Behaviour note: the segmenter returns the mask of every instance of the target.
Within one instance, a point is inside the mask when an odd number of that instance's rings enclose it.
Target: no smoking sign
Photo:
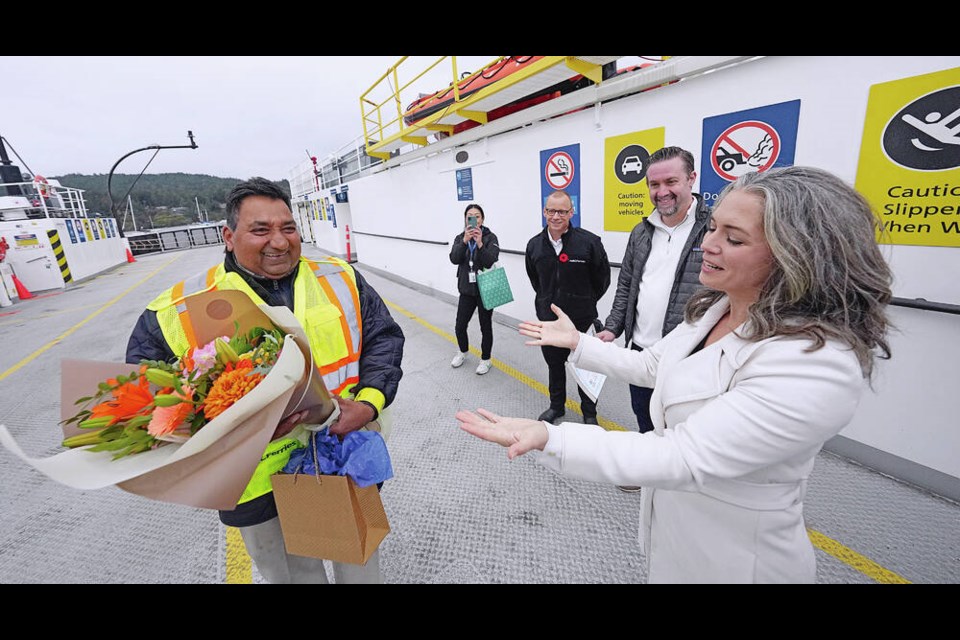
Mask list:
[[[544,167],[544,176],[548,184],[555,189],[565,189],[570,186],[573,180],[575,172],[575,165],[572,157],[567,152],[558,152],[551,155],[547,160]]]

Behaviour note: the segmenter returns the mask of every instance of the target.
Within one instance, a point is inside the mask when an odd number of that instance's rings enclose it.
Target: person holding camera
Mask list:
[[[491,352],[493,343],[492,310],[483,307],[477,283],[477,271],[491,268],[499,259],[499,248],[497,236],[484,225],[484,212],[480,205],[471,202],[464,211],[465,230],[455,237],[450,254],[451,263],[458,265],[457,273],[459,297],[455,328],[459,350],[451,362],[451,367],[458,368],[464,363],[469,347],[467,328],[475,310],[478,314],[481,332],[481,360],[476,369],[476,374],[481,375],[486,374],[491,368]]]

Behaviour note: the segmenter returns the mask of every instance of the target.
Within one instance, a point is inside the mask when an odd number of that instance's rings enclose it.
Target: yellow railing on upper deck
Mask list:
[[[410,56],[403,56],[382,75],[360,97],[363,136],[367,146],[367,153],[375,157],[390,158],[389,152],[377,152],[375,148],[385,142],[388,137],[405,136],[404,129],[415,129],[405,125],[403,118],[405,112],[404,103],[401,97],[411,86],[425,76],[445,60],[449,60],[452,80],[448,88],[453,87],[455,104],[460,101],[456,56],[440,56],[426,68],[406,82],[400,83],[400,68]],[[435,130],[451,132],[452,128],[438,124]],[[502,56],[483,67],[486,68],[506,59]],[[374,98],[373,94],[379,90],[382,97]],[[382,86],[385,81],[389,86],[385,92]],[[469,76],[472,77],[481,73],[482,69]],[[420,140],[409,140],[415,143]]]
[[[487,113],[490,109],[515,100],[517,96],[504,91],[513,87],[530,85],[532,91],[555,83],[573,74],[583,74],[598,84],[601,80],[603,66],[587,58],[567,56],[546,56],[526,57],[531,63],[462,96],[461,88],[469,85],[487,71],[507,63],[513,56],[499,56],[475,72],[459,77],[456,56],[442,56],[408,80],[402,80],[400,71],[403,64],[409,57],[404,55],[393,65],[360,96],[360,103],[364,144],[368,155],[388,160],[392,152],[404,144],[427,145],[430,132],[454,133],[454,125],[449,122],[470,120],[481,123],[487,122]],[[446,86],[432,94],[417,94],[417,100],[440,96],[452,91],[452,100],[444,101],[444,106],[410,124],[405,121],[408,109],[403,105],[411,101],[412,86],[445,61],[449,61],[450,81]],[[485,109],[470,109],[482,101]],[[493,97],[502,92],[503,99],[499,102]],[[535,87],[537,75],[543,81]],[[543,73],[553,68],[553,73]],[[616,60],[608,56],[605,60]]]

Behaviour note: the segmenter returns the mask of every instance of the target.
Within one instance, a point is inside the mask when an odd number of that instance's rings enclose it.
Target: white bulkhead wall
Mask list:
[[[665,126],[665,143],[693,151],[699,172],[703,118],[797,99],[801,101],[795,164],[819,166],[855,184],[870,86],[875,84],[960,67],[960,56],[868,57],[803,56],[767,57],[624,98],[454,148],[350,182],[350,198],[355,229],[364,248],[361,263],[454,296],[458,293],[455,270],[449,261],[450,242],[462,228],[465,202],[457,200],[456,169],[471,167],[475,201],[484,207],[487,225],[498,235],[501,248],[523,252],[528,239],[540,231],[540,151],[573,144],[580,144],[581,226],[601,235],[611,262],[621,262],[629,233],[603,230],[605,138]],[[960,478],[960,439],[953,397],[960,377],[960,316],[892,306],[891,315],[899,330],[891,335],[893,360],[880,363],[874,391],[866,393],[854,421],[840,435],[857,445],[865,459],[883,458],[894,476],[902,462],[919,466],[904,475],[928,472],[931,485]],[[960,305],[960,248],[923,246],[883,245],[882,249],[895,271],[894,296]],[[515,300],[497,311],[516,319],[534,318],[533,293],[525,272],[523,255],[501,253],[500,263],[507,269]],[[611,288],[599,304],[601,321],[610,312],[620,270],[613,268]],[[469,159],[460,165],[454,158],[457,151],[468,151]],[[446,244],[417,243],[405,239],[430,240]]]
[[[114,225],[109,236],[101,233],[99,225],[96,237],[92,234],[82,242],[78,238],[79,230],[75,229],[72,237],[66,226],[85,222],[89,225],[98,223],[96,218],[41,218],[0,223],[0,233],[11,246],[6,259],[21,282],[31,293],[65,287],[65,282],[61,265],[48,232],[56,231],[60,241],[63,259],[73,282],[92,276],[126,261],[126,245],[123,239],[113,233]],[[30,243],[18,243],[16,237],[30,238]]]

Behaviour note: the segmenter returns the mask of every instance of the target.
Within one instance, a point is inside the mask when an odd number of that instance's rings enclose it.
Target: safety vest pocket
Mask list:
[[[335,305],[329,304],[306,310],[306,319],[308,335],[315,360],[318,365],[322,366],[336,362],[348,356],[348,350],[342,323],[342,314]]]

